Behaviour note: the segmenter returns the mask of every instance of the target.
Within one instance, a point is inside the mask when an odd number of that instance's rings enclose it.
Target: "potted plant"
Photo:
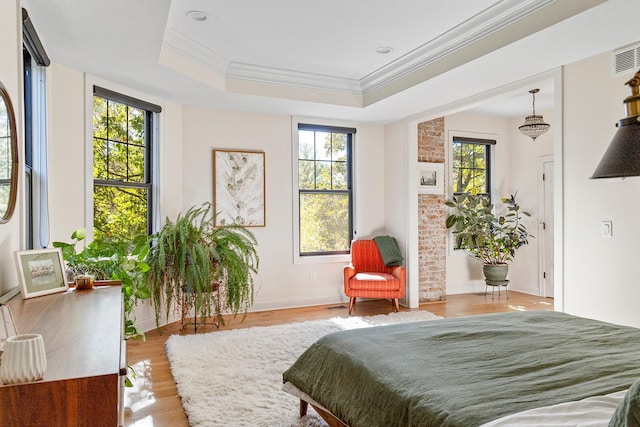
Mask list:
[[[74,231],[71,236],[72,242],[53,242],[54,247],[60,248],[67,266],[68,280],[73,281],[78,276],[91,276],[98,281],[120,281],[124,300],[125,328],[125,338],[145,337],[143,333],[136,324],[135,320],[134,308],[139,300],[148,299],[150,295],[146,283],[146,274],[150,267],[144,261],[149,250],[149,245],[147,236],[142,235],[134,237],[131,242],[121,242],[95,239],[80,251],[76,250],[76,244],[86,238],[86,231],[83,227]]]
[[[452,228],[455,235],[455,248],[464,250],[470,255],[483,262],[483,271],[487,280],[498,282],[505,281],[508,273],[508,264],[514,257],[517,249],[528,244],[528,237],[535,237],[527,233],[526,227],[522,222],[522,216],[530,216],[529,212],[521,211],[515,196],[501,198],[501,202],[506,205],[507,211],[506,215],[498,215],[494,213],[494,207],[486,196],[474,194],[463,194],[454,197],[445,204],[453,210],[446,220],[446,228]]]
[[[209,317],[216,317],[219,324],[224,324],[223,313],[229,312],[235,315],[240,312],[246,313],[253,302],[253,274],[257,273],[259,260],[255,247],[257,243],[255,236],[245,227],[234,225],[215,228],[215,215],[209,202],[189,208],[184,215],[180,214],[174,222],[167,218],[165,224],[159,232],[152,236],[152,243],[147,259],[150,269],[147,279],[158,326],[162,314],[168,319],[172,308],[181,310],[182,316],[182,327],[189,310],[194,309],[202,324]]]

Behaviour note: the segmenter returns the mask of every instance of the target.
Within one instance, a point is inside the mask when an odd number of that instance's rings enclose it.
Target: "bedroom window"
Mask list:
[[[452,161],[452,182],[454,195],[469,193],[484,195],[491,199],[491,150],[496,141],[486,139],[462,137],[457,137],[453,136]]]
[[[153,205],[152,172],[152,150],[157,114],[162,110],[159,106],[102,88],[94,86],[93,109],[93,238],[102,238],[111,240],[126,241],[139,234],[151,234],[152,230]]]
[[[352,151],[355,129],[298,123],[297,143],[298,225],[298,248],[300,256],[345,254],[349,252],[351,241],[353,237]]]
[[[49,243],[48,204],[47,139],[48,130],[47,121],[47,100],[46,67],[50,65],[50,60],[42,44],[26,10],[22,8],[23,60],[23,76],[24,134],[24,183],[25,203],[24,218],[26,238],[25,244],[27,249],[37,249],[46,248]]]

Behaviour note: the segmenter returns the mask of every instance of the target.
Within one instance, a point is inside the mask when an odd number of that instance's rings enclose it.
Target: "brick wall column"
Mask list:
[[[445,222],[447,213],[444,194],[419,194],[418,203],[418,234],[419,298],[420,302],[441,301],[446,300],[446,238],[447,232]],[[418,124],[418,162],[445,163],[445,149],[444,118],[439,118]],[[447,175],[445,172],[445,189]]]

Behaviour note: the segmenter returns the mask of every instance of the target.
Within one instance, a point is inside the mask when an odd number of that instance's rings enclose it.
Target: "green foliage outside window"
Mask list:
[[[93,165],[94,183],[94,238],[119,241],[126,241],[137,235],[148,233],[148,223],[150,182],[147,170],[148,138],[146,134],[147,124],[147,111],[97,96],[94,96],[93,123],[93,147],[94,161]]]
[[[489,146],[484,144],[479,144],[453,141],[453,177],[452,181],[454,194],[462,194],[466,193],[475,194],[489,194]]]
[[[311,130],[299,130],[298,184],[299,188],[300,242],[300,253],[324,253],[348,251],[351,238],[350,215],[350,203],[351,193],[348,170],[349,166],[348,152],[349,137],[347,133]]]

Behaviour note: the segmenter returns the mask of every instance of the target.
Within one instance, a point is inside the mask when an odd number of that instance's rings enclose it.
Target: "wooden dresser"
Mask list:
[[[85,291],[70,291],[24,300],[18,295],[9,302],[18,334],[37,333],[43,336],[47,360],[47,369],[42,380],[36,382],[13,385],[0,385],[0,424],[10,426],[113,426],[124,425],[123,389],[126,372],[126,345],[123,335],[123,302],[120,286],[104,286]]]

